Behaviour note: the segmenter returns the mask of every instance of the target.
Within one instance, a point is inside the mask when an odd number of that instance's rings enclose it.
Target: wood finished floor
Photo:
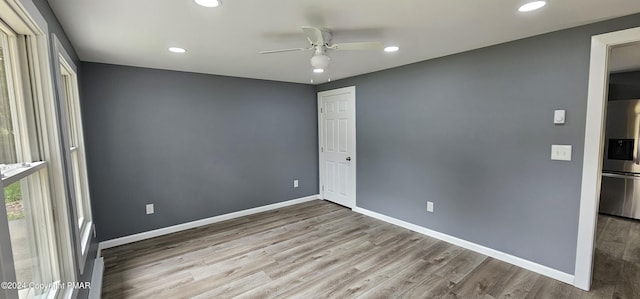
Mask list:
[[[312,201],[306,203],[226,221],[182,232],[104,250],[105,270],[102,294],[104,298],[463,298],[640,298],[640,222],[605,216],[599,217],[594,272],[594,284],[592,292],[585,292],[571,286],[483,255],[365,216],[325,201]]]

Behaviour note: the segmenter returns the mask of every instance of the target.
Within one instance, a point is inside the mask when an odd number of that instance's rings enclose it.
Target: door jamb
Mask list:
[[[574,286],[586,290],[590,289],[592,278],[593,261],[595,234],[600,188],[600,179],[602,168],[606,105],[606,98],[608,90],[608,62],[610,51],[612,47],[640,41],[640,27],[592,36],[591,48],[586,119],[582,181],[580,203],[576,257],[574,277]]]

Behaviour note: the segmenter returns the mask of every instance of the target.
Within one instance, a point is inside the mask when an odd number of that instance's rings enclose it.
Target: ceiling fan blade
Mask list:
[[[383,45],[379,42],[354,42],[352,43],[339,43],[331,45],[328,48],[335,50],[375,50],[382,49]]]
[[[262,51],[258,53],[262,54],[267,54],[284,52],[301,51],[308,50],[311,48],[291,48],[289,49],[272,50],[266,51]]]
[[[318,28],[306,26],[302,26],[301,28],[307,37],[310,43],[314,45],[324,45],[326,42],[324,38],[322,30],[318,29]]]

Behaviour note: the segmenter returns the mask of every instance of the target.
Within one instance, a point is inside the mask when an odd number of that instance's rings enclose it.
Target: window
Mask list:
[[[58,96],[63,103],[65,109],[61,109],[64,126],[63,136],[68,149],[67,158],[67,166],[70,179],[71,198],[77,227],[74,228],[77,242],[76,249],[79,269],[82,274],[86,260],[93,228],[89,190],[87,176],[86,163],[80,104],[79,100],[76,69],[71,60],[58,39],[54,35],[54,49],[57,54],[58,70],[56,77],[58,92]]]
[[[73,298],[74,288],[62,288],[61,283],[74,282],[78,279],[72,239],[72,226],[65,187],[69,179],[65,174],[59,120],[52,86],[47,24],[31,1],[5,0],[0,2],[0,188],[4,204],[0,206],[0,281],[10,283],[0,290],[0,298]]]
[[[35,119],[28,111],[28,106],[21,82],[20,62],[18,58],[18,36],[7,26],[0,23],[0,165],[6,221],[8,235],[0,236],[4,244],[0,251],[11,251],[15,279],[7,280],[17,284],[12,287],[17,290],[19,298],[55,295],[59,290],[53,287],[61,280],[60,261],[54,229],[53,217],[46,161],[38,161],[38,143],[33,141],[37,132],[30,129],[35,127]]]

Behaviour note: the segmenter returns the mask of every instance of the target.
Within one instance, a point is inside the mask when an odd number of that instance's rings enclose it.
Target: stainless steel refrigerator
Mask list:
[[[607,110],[604,155],[599,212],[614,215],[631,218],[640,219],[640,100],[619,100],[607,102]]]

